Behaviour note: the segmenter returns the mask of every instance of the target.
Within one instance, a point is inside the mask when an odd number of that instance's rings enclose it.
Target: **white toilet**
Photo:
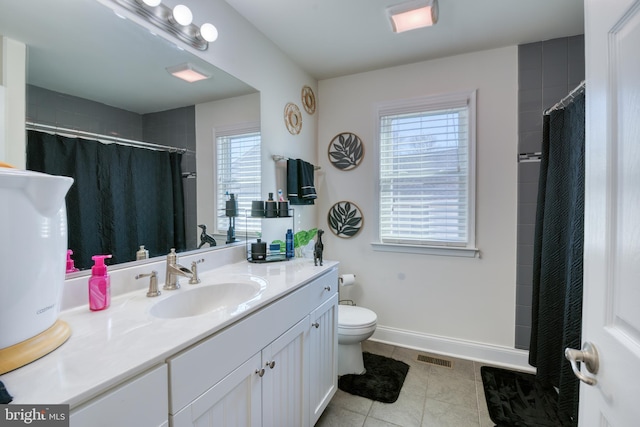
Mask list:
[[[376,313],[367,308],[349,305],[338,305],[338,375],[355,374],[365,374],[365,369],[363,359],[361,342],[372,336],[376,328],[377,317]]]

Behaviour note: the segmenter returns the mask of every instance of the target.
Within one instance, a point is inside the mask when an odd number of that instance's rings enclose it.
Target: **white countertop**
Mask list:
[[[146,288],[112,297],[111,306],[103,311],[91,312],[87,304],[61,312],[59,318],[69,324],[72,334],[68,341],[51,353],[23,367],[2,375],[0,379],[14,399],[12,403],[45,404],[69,403],[71,408],[150,368],[163,363],[171,356],[307,283],[338,264],[332,261],[324,261],[324,266],[314,266],[312,259],[298,258],[285,262],[255,264],[244,261],[201,272],[202,284],[189,286],[187,279],[180,279],[182,288],[175,291],[163,291],[159,297],[151,298],[146,297]],[[266,280],[266,285],[259,296],[238,309],[234,307],[192,317],[172,319],[163,319],[152,316],[149,311],[154,304],[179,292],[187,292],[199,286],[235,281],[252,276]]]

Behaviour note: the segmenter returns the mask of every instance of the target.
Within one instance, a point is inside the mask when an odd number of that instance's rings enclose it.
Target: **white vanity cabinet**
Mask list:
[[[170,389],[169,410],[170,425],[178,427],[189,426],[289,426],[300,427],[313,425],[335,392],[337,383],[337,269],[333,268],[323,275],[218,333],[168,360]]]

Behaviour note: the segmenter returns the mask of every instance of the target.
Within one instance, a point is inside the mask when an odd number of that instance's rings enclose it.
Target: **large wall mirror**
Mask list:
[[[97,135],[116,136],[123,139],[143,141],[183,149],[182,170],[184,190],[186,250],[194,250],[200,245],[198,224],[202,219],[196,217],[198,203],[212,205],[211,200],[197,201],[197,194],[207,193],[214,197],[214,182],[199,182],[196,167],[198,153],[196,135],[212,135],[211,130],[196,130],[196,106],[228,102],[237,107],[239,98],[254,104],[253,111],[259,111],[259,92],[252,87],[131,21],[118,16],[110,9],[94,0],[67,0],[63,1],[21,0],[4,3],[0,17],[0,34],[27,45],[27,126],[42,132],[65,134],[65,130],[72,129]],[[166,68],[189,63],[210,78],[190,84],[171,76]],[[255,121],[255,117],[237,117],[238,124]],[[226,245],[223,237],[217,240],[219,247]],[[234,122],[226,122],[224,126],[233,126]],[[207,185],[212,191],[201,191]],[[212,227],[216,218],[210,218]],[[215,120],[205,123],[209,127]],[[84,259],[93,254],[83,254]]]

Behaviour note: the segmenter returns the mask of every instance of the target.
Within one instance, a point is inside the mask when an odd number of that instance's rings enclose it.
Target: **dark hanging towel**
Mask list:
[[[537,368],[536,379],[546,381],[559,388],[558,410],[572,418],[572,425],[577,426],[579,391],[579,381],[572,372],[569,362],[564,357],[564,348],[581,348],[582,295],[583,283],[584,192],[585,94],[581,93],[564,109],[553,111],[544,117],[544,132],[542,148],[534,245],[532,320],[529,363]]]
[[[312,205],[317,196],[314,184],[314,166],[308,162],[298,159],[287,159],[287,196],[291,205]]]
[[[76,265],[83,270],[92,266],[91,256],[98,254],[113,254],[112,263],[121,263],[135,260],[135,253],[140,245],[145,245],[151,256],[165,255],[172,248],[185,249],[184,204],[180,162],[182,154],[138,148],[116,144],[105,144],[95,141],[69,137],[28,130],[27,157],[27,168],[38,172],[74,177],[74,182],[66,197],[69,248],[73,250]]]

